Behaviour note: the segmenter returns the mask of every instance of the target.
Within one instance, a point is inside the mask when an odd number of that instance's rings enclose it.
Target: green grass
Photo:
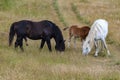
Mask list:
[[[73,12],[75,13],[76,17],[79,21],[88,25],[90,25],[90,21],[89,21],[81,16],[78,10],[76,5],[73,3],[72,2],[71,7]]]
[[[0,6],[0,10],[4,10],[2,11],[7,10],[11,9],[14,4],[14,1],[16,0],[0,0],[1,1]]]
[[[10,0],[0,0],[0,80],[120,80],[120,76],[119,78],[120,72],[120,57],[119,59],[120,53],[119,55],[120,49],[120,41],[119,43],[120,37],[119,32],[120,28],[119,26],[120,24],[119,19],[120,13],[119,15],[120,9],[119,10],[120,4],[119,6],[120,2],[119,0],[112,1],[114,0],[101,0],[99,1],[93,0],[60,0]],[[67,41],[66,44],[66,49],[64,53],[60,53],[55,51],[54,46],[55,48],[55,43],[53,39],[51,40],[52,44],[52,48],[54,50],[50,53],[47,47],[46,44],[42,50],[39,50],[40,40],[36,41],[30,40],[28,38],[28,42],[29,46],[24,46],[25,51],[21,53],[20,49],[15,50],[14,47],[15,38],[13,44],[10,48],[8,45],[8,38],[9,28],[12,23],[19,20],[26,19],[32,20],[34,21],[38,21],[46,19],[50,20],[56,23],[60,28],[62,32],[65,39],[68,37],[68,31],[64,32],[63,33],[62,28],[70,25],[78,24],[79,26],[86,25],[91,25],[94,20],[98,19],[99,18],[105,18],[109,23],[109,33],[107,39],[108,48],[110,49],[111,55],[110,57],[107,56],[106,51],[101,52],[98,57],[94,57],[94,52],[95,52],[94,48],[88,56],[83,56],[81,52],[81,46],[80,48],[81,43],[79,39],[77,41],[77,49],[74,49],[73,45],[72,43],[70,48],[67,47]]]
[[[68,26],[64,19],[64,18],[59,9],[59,7],[57,1],[58,0],[53,0],[53,6],[57,14],[60,21],[60,23],[61,21],[64,26]]]

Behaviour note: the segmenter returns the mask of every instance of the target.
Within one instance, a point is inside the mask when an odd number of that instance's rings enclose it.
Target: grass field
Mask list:
[[[120,26],[120,1],[118,0],[0,0],[0,80],[120,80],[120,32],[119,34],[120,29],[119,24]],[[53,39],[52,40],[52,47],[53,51],[49,53],[49,51],[46,44],[42,50],[39,50],[40,41],[38,40],[39,41],[28,40],[29,46],[24,46],[25,51],[21,53],[20,49],[15,50],[14,47],[14,42],[11,48],[8,45],[8,35],[10,26],[13,22],[25,19],[30,20],[36,21],[45,20],[45,19],[50,20],[57,24],[60,28],[61,30],[65,27],[70,26],[76,24],[80,26],[86,25],[90,26],[97,18],[102,18],[107,20],[109,23],[109,33],[106,40],[107,40],[108,47],[111,53],[110,57],[107,56],[105,51],[101,53],[98,57],[94,57],[94,48],[88,56],[83,56],[81,53],[81,46],[80,48],[81,43],[79,39],[77,41],[77,50],[72,47],[68,48],[66,43],[66,49],[64,53],[60,53],[55,51],[54,47],[55,43]],[[68,31],[62,31],[63,35],[65,39],[68,39]]]

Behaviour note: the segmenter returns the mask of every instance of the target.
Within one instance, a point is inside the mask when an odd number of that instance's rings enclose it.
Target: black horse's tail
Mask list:
[[[11,46],[15,33],[14,27],[14,23],[13,23],[10,28],[9,37],[9,46]]]
[[[64,31],[70,27],[66,27],[62,29],[64,30]]]

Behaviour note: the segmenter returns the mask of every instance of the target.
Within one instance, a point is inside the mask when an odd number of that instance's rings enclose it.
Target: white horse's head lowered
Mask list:
[[[90,43],[88,40],[86,43],[86,40],[83,44],[82,51],[83,49],[82,54],[85,55],[87,55],[91,50],[89,42]]]
[[[93,45],[93,43],[92,39],[86,39],[83,43],[82,49],[82,53],[83,55],[87,55],[91,50]]]
[[[94,28],[92,26],[91,28],[88,35],[83,43],[82,49],[82,53],[83,55],[87,55],[91,50],[93,46],[95,33],[96,32]],[[94,26],[96,24],[91,25]]]

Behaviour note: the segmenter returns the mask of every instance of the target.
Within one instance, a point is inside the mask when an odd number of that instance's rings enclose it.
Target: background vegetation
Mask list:
[[[0,0],[0,80],[120,80],[120,55],[119,50],[120,52],[120,32],[119,34],[120,29],[119,24],[120,26],[120,1],[118,0]],[[29,45],[27,48],[24,44],[25,52],[21,52],[20,49],[16,50],[15,51],[14,46],[10,47],[8,47],[8,35],[10,26],[13,22],[25,19],[36,21],[45,20],[45,19],[50,20],[54,22],[59,26],[61,30],[65,27],[70,26],[75,24],[80,26],[80,27],[84,25],[89,25],[90,26],[97,18],[102,18],[107,20],[109,23],[109,33],[107,37],[107,43],[111,53],[111,57],[107,57],[106,53],[105,51],[100,54],[97,58],[93,57],[94,53],[94,48],[92,51],[88,56],[82,56],[81,51],[81,46],[80,48],[81,43],[79,39],[77,41],[77,49],[75,49],[71,46],[69,49],[66,44],[66,51],[63,53],[59,53],[54,50],[54,47],[55,43],[53,39],[52,42],[52,46],[53,52],[49,52],[47,47],[46,46],[41,50],[39,50],[40,41],[34,41],[30,40],[28,41]],[[64,39],[68,39],[68,31],[63,32]]]

